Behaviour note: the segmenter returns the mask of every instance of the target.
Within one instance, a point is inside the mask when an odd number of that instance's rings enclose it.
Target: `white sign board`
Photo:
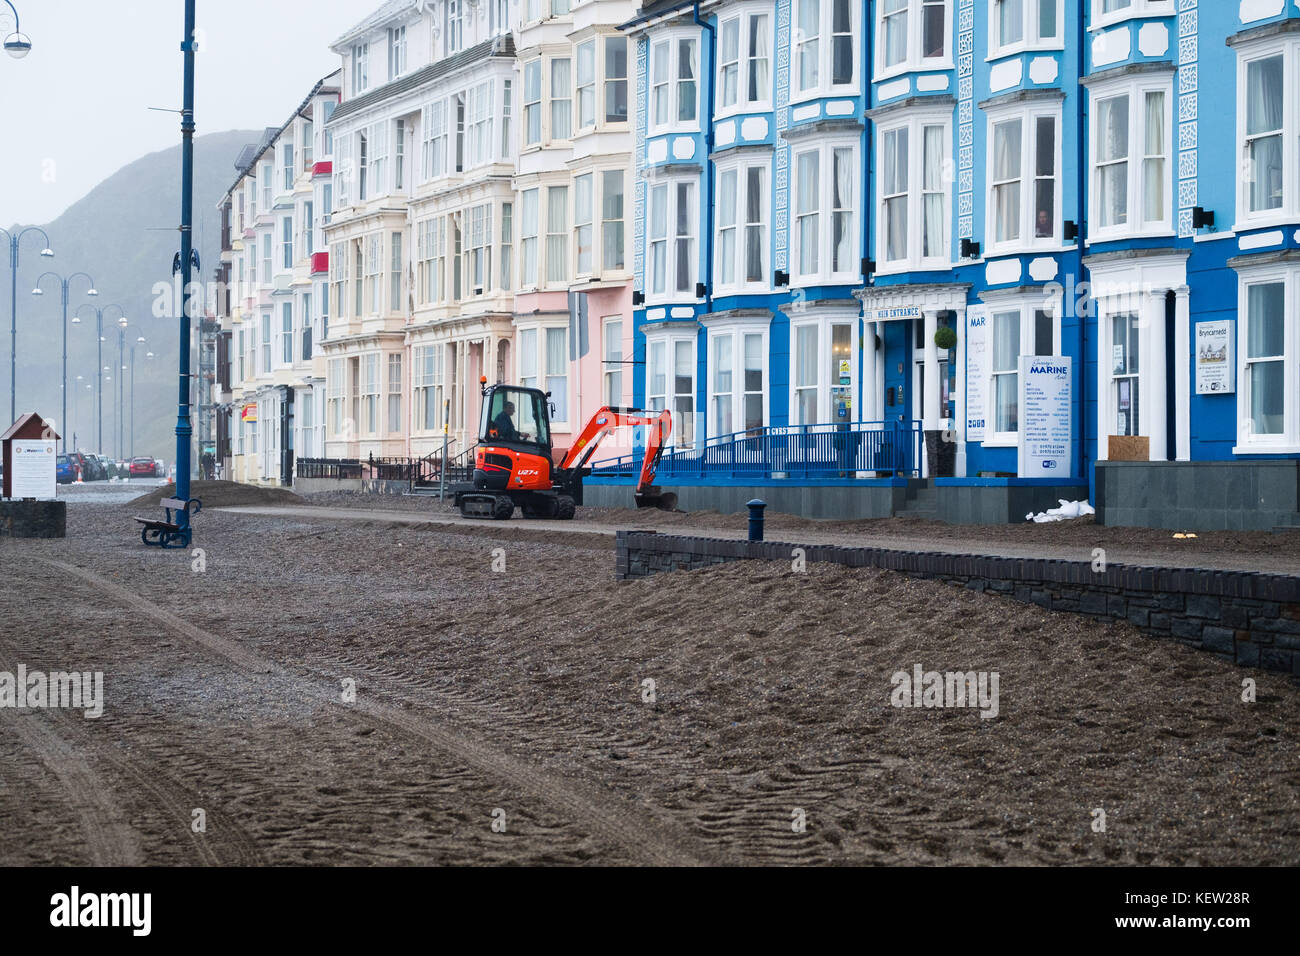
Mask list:
[[[1020,427],[1020,452],[1019,475],[1026,478],[1070,477],[1074,439],[1072,424],[1072,360],[1068,357],[1021,356],[1019,368],[1020,374],[1019,417]]]
[[[1197,323],[1195,327],[1195,350],[1196,394],[1230,394],[1235,392],[1235,321],[1231,319]]]
[[[44,440],[12,440],[11,445],[11,465],[13,472],[11,479],[11,497],[18,499],[27,498],[53,499],[56,495],[56,461],[55,442]]]
[[[990,356],[989,320],[986,309],[981,306],[969,306],[966,313],[965,355],[966,367],[966,401],[965,406],[966,428],[966,441],[983,442],[988,434],[987,420],[989,412],[987,393],[991,371]]]

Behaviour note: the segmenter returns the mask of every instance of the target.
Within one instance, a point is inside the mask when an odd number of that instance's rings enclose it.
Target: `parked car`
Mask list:
[[[152,457],[136,457],[131,460],[129,464],[129,477],[133,478],[142,477],[156,477],[157,473],[157,467],[156,463]]]
[[[109,480],[113,475],[111,464],[108,459],[101,455],[93,455],[89,456],[96,462],[99,478],[96,480]]]
[[[61,484],[69,484],[75,482],[79,474],[79,466],[69,454],[59,454],[56,459],[56,481]]]
[[[106,480],[107,474],[103,464],[96,455],[81,453],[82,467],[82,480],[88,482]]]

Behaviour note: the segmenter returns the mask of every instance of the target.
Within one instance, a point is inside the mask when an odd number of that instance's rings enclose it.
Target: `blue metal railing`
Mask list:
[[[689,448],[675,448],[664,451],[657,470],[657,482],[663,484],[692,479],[819,480],[862,477],[919,477],[921,468],[923,435],[919,421],[901,422],[875,422],[769,427],[710,438]],[[591,474],[597,477],[637,477],[641,468],[641,456],[633,455],[595,462]]]

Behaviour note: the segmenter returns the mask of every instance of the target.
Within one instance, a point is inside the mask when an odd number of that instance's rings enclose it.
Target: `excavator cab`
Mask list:
[[[539,449],[549,458],[551,451],[551,443],[547,396],[539,390],[513,386],[499,385],[487,389],[483,402],[479,438],[479,444],[518,446],[518,450],[537,453]]]

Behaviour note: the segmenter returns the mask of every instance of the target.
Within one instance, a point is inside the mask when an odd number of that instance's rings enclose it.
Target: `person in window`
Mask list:
[[[1040,209],[1037,214],[1036,231],[1036,237],[1041,238],[1050,238],[1054,237],[1054,229],[1049,211]]]

